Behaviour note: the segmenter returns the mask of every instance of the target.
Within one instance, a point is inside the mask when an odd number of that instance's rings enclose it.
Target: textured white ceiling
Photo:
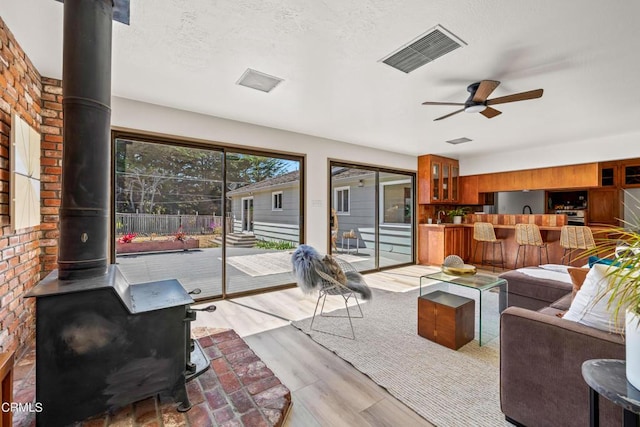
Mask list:
[[[596,137],[640,131],[640,87],[635,80],[640,70],[640,24],[640,2],[633,0],[606,2],[599,0],[496,0],[492,1],[352,0],[131,0],[131,26],[114,23],[112,91],[114,95],[216,116],[411,154],[437,153],[457,157],[546,145],[554,146]],[[43,76],[61,78],[63,4],[53,0],[1,0],[0,14]],[[379,62],[383,57],[440,23],[468,44],[407,75]],[[504,113],[493,119],[462,113],[437,123],[432,120],[457,108],[420,105],[424,100],[462,102],[467,99],[466,85],[484,78],[503,82],[491,97],[540,88],[546,91],[541,99],[495,106]],[[285,80],[269,95],[234,84],[248,67]],[[472,138],[470,143],[454,146],[443,141],[461,137]]]

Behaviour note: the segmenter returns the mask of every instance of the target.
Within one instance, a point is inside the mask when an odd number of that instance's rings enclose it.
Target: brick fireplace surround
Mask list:
[[[110,425],[150,427],[155,426],[182,426],[205,427],[210,426],[233,427],[279,427],[283,424],[291,405],[290,391],[276,378],[272,372],[233,330],[214,330],[206,328],[194,328],[194,336],[200,336],[199,341],[211,360],[211,368],[188,384],[187,390],[193,407],[189,412],[181,413],[176,411],[176,404],[156,398],[150,398],[127,406],[112,414],[103,414],[79,424],[83,427],[101,427]],[[35,354],[31,349],[16,364],[14,375],[14,402],[35,402]],[[35,414],[26,412],[14,414],[13,426],[22,427],[35,426]]]

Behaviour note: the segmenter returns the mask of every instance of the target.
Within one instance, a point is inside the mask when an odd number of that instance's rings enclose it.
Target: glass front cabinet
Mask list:
[[[418,158],[418,172],[419,180],[418,199],[420,204],[454,203],[459,201],[459,169],[458,160],[432,155],[423,155]]]

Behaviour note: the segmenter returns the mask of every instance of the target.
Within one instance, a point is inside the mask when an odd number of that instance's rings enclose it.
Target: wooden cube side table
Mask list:
[[[474,339],[475,300],[441,291],[435,291],[418,298],[418,334],[423,337],[449,348],[456,350]]]

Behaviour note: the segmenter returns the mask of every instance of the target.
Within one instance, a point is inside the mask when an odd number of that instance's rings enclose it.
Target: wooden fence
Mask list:
[[[223,219],[221,216],[207,215],[168,215],[146,214],[122,213],[116,213],[116,231],[118,235],[129,233],[144,234],[149,235],[153,233],[160,235],[167,235],[174,234],[181,228],[184,233],[189,234],[213,234],[217,228],[221,233]],[[227,217],[227,229],[230,233],[232,229],[232,219]]]

